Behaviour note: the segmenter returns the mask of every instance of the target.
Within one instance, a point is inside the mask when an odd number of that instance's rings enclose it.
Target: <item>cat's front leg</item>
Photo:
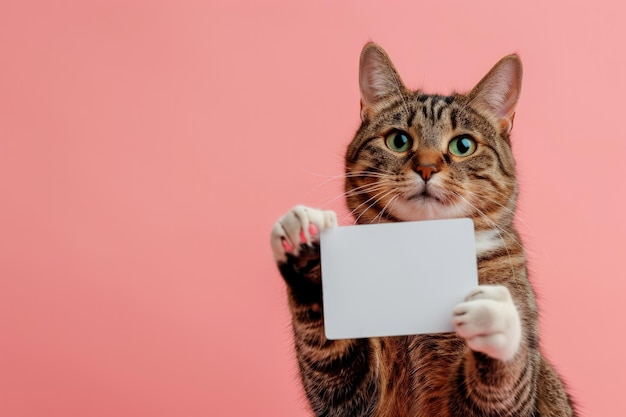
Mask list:
[[[324,335],[319,236],[322,231],[337,225],[336,213],[303,206],[296,206],[277,221],[271,232],[271,247],[278,267],[287,284],[287,291],[295,338],[295,345],[299,368],[304,388],[312,409],[317,416],[338,417],[369,416],[376,405],[378,388],[375,370],[371,365],[372,357],[372,347],[369,339],[329,340]]]
[[[481,285],[471,292],[464,302],[457,305],[454,309],[454,322],[457,334],[466,341],[468,348],[454,371],[451,383],[450,407],[455,417],[474,415],[489,417],[503,416],[516,417],[536,415],[535,403],[537,394],[534,388],[540,359],[533,338],[532,328],[523,325],[522,310],[518,310],[508,287],[500,285]]]
[[[457,305],[453,311],[453,321],[458,335],[463,338],[473,351],[483,353],[492,358],[507,362],[512,359],[519,349],[522,335],[520,316],[507,287],[496,285],[483,285],[478,287],[467,296],[465,301]]]

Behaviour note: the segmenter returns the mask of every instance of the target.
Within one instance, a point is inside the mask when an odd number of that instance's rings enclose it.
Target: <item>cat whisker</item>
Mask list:
[[[376,199],[380,196],[385,194],[385,192],[384,191],[376,194],[360,204],[356,207],[346,216],[341,220],[346,221],[348,217],[352,216],[353,217],[354,217],[361,207],[362,207],[370,202],[370,201],[375,200],[365,211],[366,211],[374,204],[379,200]],[[354,224],[356,224],[356,220],[355,220]],[[360,215],[357,219],[360,218]],[[364,213],[363,211],[361,215]]]
[[[490,197],[486,194],[478,193],[474,192],[474,195],[481,199],[486,200],[497,205],[503,209],[510,213],[524,225],[531,234],[534,234],[534,232],[524,219],[518,214],[519,208],[514,208],[504,205],[496,200]],[[474,188],[479,188],[485,190],[487,190],[489,194],[494,193],[505,198],[510,198],[509,195],[499,191],[497,191],[490,187],[485,186],[479,183],[475,182],[472,186]]]
[[[367,211],[384,198],[394,192],[394,190],[390,190],[385,193],[380,193],[376,195],[377,198],[364,210],[363,210],[359,216],[355,219],[354,224],[357,224],[360,219]],[[369,199],[368,202],[372,200],[372,198]],[[377,197],[380,196],[380,198]]]
[[[316,185],[313,189],[317,189],[327,184],[338,180],[342,180],[345,178],[343,174],[338,174],[340,175],[330,176],[325,176],[327,179]]]
[[[483,189],[489,191],[490,193],[494,193],[504,198],[508,198],[511,196],[508,194],[503,193],[505,192],[495,190],[493,187],[488,187],[482,184],[478,181],[472,181],[472,186],[474,187]]]
[[[344,192],[344,196],[350,196],[357,195],[370,192],[372,191],[376,191],[381,188],[387,188],[391,185],[387,182],[380,182],[372,184],[366,184],[362,186],[356,187],[350,190]]]
[[[367,194],[379,191],[390,186],[387,184],[375,183],[373,184],[366,184],[362,186],[351,189],[333,197],[321,205],[321,207],[325,207],[337,200],[341,198],[351,197],[363,194]]]
[[[395,195],[395,196],[391,198],[383,208],[377,215],[378,216],[374,217],[370,223],[374,223],[377,218],[378,218],[378,222],[379,224],[382,219],[382,217],[388,206],[390,209],[400,196],[401,195]]]
[[[376,175],[368,174],[362,175],[364,174],[361,175],[347,176],[344,178],[351,178],[362,179],[369,178],[378,179],[380,180],[389,179],[389,175],[381,174],[374,174]]]
[[[316,174],[311,172],[307,172],[308,174],[328,179],[314,186],[313,189],[317,189],[327,184],[336,180],[342,180],[346,178],[370,178],[383,179],[387,178],[391,174],[395,175],[394,173],[383,171],[379,172],[361,171],[356,172],[334,175],[328,175]]]
[[[514,241],[517,245],[522,246],[522,243],[518,241],[518,240],[514,234],[510,232],[505,230],[492,220],[481,210],[479,208],[472,204],[466,199],[459,195],[462,198],[469,204],[486,220],[495,228],[500,232],[500,235],[506,235]]]
[[[311,175],[317,177],[333,179],[340,178],[342,177],[342,174],[340,174],[328,175],[315,173],[307,170],[304,170],[305,173],[309,175]]]
[[[479,198],[487,201],[496,205],[513,215],[513,217],[520,221],[526,228],[531,234],[535,234],[531,227],[527,223],[519,214],[516,210],[504,205],[496,200],[485,195],[475,193]]]
[[[376,170],[375,171],[369,170],[352,171],[345,173],[345,176],[348,177],[359,176],[363,176],[369,174],[377,174],[392,175],[396,175],[397,173],[392,171],[386,170],[379,168],[371,168]]]
[[[356,215],[360,208],[366,205],[371,201],[374,200],[374,203],[364,210],[366,211],[378,201],[379,197],[383,196],[383,198],[386,193],[390,193],[392,191],[389,191],[385,192],[384,190],[381,192],[379,192],[375,194],[365,201],[360,204],[352,210],[349,214],[349,215],[354,216]],[[360,214],[362,215],[364,212]]]
[[[455,195],[463,200],[472,207],[488,222],[496,229],[499,231],[498,235],[503,244],[508,257],[511,268],[512,275],[515,279],[516,276],[515,269],[513,264],[511,258],[510,252],[507,244],[503,237],[503,234],[508,234],[511,238],[511,234],[507,232],[501,228],[493,221],[481,210],[479,209],[468,200],[464,197],[458,193],[453,192]],[[513,237],[512,238],[518,245],[522,245]]]

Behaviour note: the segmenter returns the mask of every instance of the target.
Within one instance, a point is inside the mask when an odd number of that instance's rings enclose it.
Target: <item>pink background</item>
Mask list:
[[[450,2],[220,1],[3,1],[0,5],[0,416],[307,416],[297,378],[283,284],[273,266],[267,237],[274,220],[296,203],[333,208],[345,215],[340,192],[343,150],[359,123],[357,67],[361,46],[371,38],[385,47],[408,85],[442,93],[471,88],[501,56],[517,50],[525,63],[524,86],[513,135],[521,182],[519,226],[527,244],[534,281],[541,300],[543,347],[570,385],[585,416],[626,416],[623,393],[626,364],[623,339],[625,208],[624,195],[626,145],[623,126],[626,90],[624,7],[617,2]]]

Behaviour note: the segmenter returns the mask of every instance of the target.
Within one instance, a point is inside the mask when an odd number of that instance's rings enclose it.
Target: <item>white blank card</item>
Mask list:
[[[328,339],[341,339],[433,333],[453,331],[452,312],[454,306],[460,302],[478,285],[474,230],[473,222],[469,219],[444,220],[338,227],[323,231],[320,236],[322,278],[325,334]]]

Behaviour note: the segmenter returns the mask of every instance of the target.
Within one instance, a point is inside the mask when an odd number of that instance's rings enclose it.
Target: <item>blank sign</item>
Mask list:
[[[474,227],[471,219],[443,220],[339,227],[321,232],[320,241],[325,333],[328,339],[341,339],[433,333],[453,331],[452,312],[454,306],[460,302],[478,285]]]

